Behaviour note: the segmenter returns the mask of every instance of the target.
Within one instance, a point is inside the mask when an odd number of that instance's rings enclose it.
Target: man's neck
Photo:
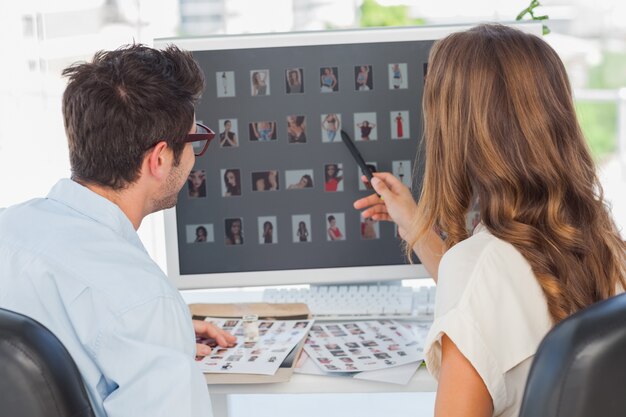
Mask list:
[[[103,197],[117,205],[132,223],[135,230],[139,228],[144,217],[149,213],[144,206],[143,201],[139,196],[138,190],[132,185],[120,190],[114,190],[108,187],[102,186],[97,184],[89,183],[74,179],[77,182],[97,194]]]

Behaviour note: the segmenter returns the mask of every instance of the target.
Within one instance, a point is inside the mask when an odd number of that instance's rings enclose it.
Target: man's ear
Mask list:
[[[158,143],[157,143],[146,156],[145,162],[149,173],[154,177],[160,180],[166,178],[172,163],[173,154],[171,149],[164,140]]]

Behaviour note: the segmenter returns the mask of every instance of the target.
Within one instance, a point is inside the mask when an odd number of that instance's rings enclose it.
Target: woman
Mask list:
[[[206,176],[204,170],[191,170],[187,180],[188,188],[188,196],[191,198],[197,198],[206,197]]]
[[[299,242],[307,242],[309,233],[305,222],[304,221],[300,221],[298,226],[297,235]]]
[[[221,77],[222,86],[223,90],[223,96],[227,96],[228,94],[228,79],[226,73],[227,72],[222,72]]]
[[[311,176],[305,173],[297,183],[289,185],[287,189],[297,189],[312,188],[313,186],[313,181]]]
[[[419,205],[415,203],[408,189],[390,174],[376,174],[371,184],[384,201],[374,194],[354,203],[366,218],[395,221],[402,237],[439,282],[435,318],[425,346],[427,367],[439,379],[435,416],[517,416],[529,368],[539,342],[552,326],[573,313],[624,290],[626,249],[606,209],[595,168],[579,126],[565,69],[556,53],[540,38],[498,25],[485,25],[451,35],[436,43],[431,51],[423,98],[425,129],[425,173]],[[465,216],[469,209],[477,196],[481,222],[470,235],[465,226]]]
[[[253,129],[254,139],[258,141],[266,142],[275,139],[275,122],[263,121],[261,122],[256,122],[251,124]]]
[[[340,130],[341,124],[339,116],[336,114],[330,113],[332,114],[327,114],[324,118],[322,122],[322,128],[326,136],[328,142],[333,142],[335,138],[338,131]]]
[[[263,175],[256,176],[255,180],[254,181],[254,186],[253,191],[266,191],[268,187],[267,185],[267,181],[266,177],[263,172]]]
[[[241,245],[244,243],[242,231],[242,224],[241,219],[237,218],[232,219],[226,219],[226,232],[225,241],[226,245]]]
[[[267,172],[267,180],[268,190],[272,191],[279,190],[278,172],[277,170],[271,170]]]
[[[220,147],[238,147],[238,142],[236,133],[232,131],[232,122],[229,120],[225,120],[223,126],[224,124],[224,131],[220,133],[219,138],[220,136]]]
[[[402,114],[399,111],[396,117],[395,116],[396,128],[396,137],[399,138],[403,138],[404,135],[403,120]]]
[[[342,233],[336,223],[336,219],[333,215],[329,215],[331,216],[328,216],[327,220],[329,224],[327,231],[328,240],[333,241],[339,240],[343,240],[344,238]]]
[[[357,127],[359,128],[360,132],[360,140],[365,141],[369,141],[370,139],[370,135],[372,131],[376,126],[374,123],[370,124],[369,121],[365,120],[361,123],[357,123]]]
[[[263,236],[262,234],[263,242],[261,243],[268,244],[274,243],[273,242],[273,224],[269,221],[265,221],[263,225]]]
[[[198,226],[195,231],[196,237],[194,241],[194,243],[200,243],[207,242],[208,234],[207,229],[203,226]]]
[[[368,85],[369,79],[369,67],[367,66],[360,66],[359,70],[356,77],[356,89],[359,91],[366,91],[370,90],[370,86]]]
[[[266,76],[266,72],[262,71],[254,71],[252,74],[252,96],[264,96],[268,94],[267,89]]]
[[[397,168],[395,173],[394,173],[396,177],[398,177],[401,182],[408,186],[410,185],[408,184],[406,184],[404,179],[406,174],[405,173],[404,166],[402,161],[401,160],[398,164]]]
[[[393,64],[392,69],[392,84],[394,89],[398,89],[401,87],[402,83],[402,73],[400,67],[400,65],[396,63],[397,64]]]
[[[306,137],[306,133],[305,116],[287,116],[287,123],[288,143],[306,143],[307,139]]]
[[[344,176],[339,175],[340,170],[338,164],[327,164],[325,167],[325,184],[324,184],[326,192],[334,192],[338,191],[339,186]]]
[[[303,91],[303,85],[301,79],[301,69],[292,69],[287,71],[287,94],[302,93]]]
[[[224,173],[223,177],[225,188],[224,197],[234,196],[240,196],[241,194],[240,177],[239,170],[235,169],[227,169]]]
[[[321,92],[326,93],[335,91],[337,83],[337,79],[332,69],[328,67],[323,69],[320,78]]]
[[[274,170],[269,171],[254,173],[252,175],[253,191],[273,191],[278,190],[278,171]]]

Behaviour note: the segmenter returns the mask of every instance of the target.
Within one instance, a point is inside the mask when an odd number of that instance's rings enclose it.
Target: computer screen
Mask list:
[[[421,100],[429,52],[435,40],[468,26],[421,27],[165,39],[155,41],[156,48],[172,43],[191,51],[206,76],[206,89],[196,108],[196,119],[219,133],[207,152],[197,159],[175,207],[164,214],[168,275],[180,289],[296,284],[364,282],[429,277],[417,258],[411,266],[405,257],[396,227],[391,223],[366,220],[352,207],[353,201],[373,193],[362,184],[360,169],[341,139],[340,130],[346,130],[367,163],[379,171],[392,172],[413,191],[416,200],[420,193],[423,162],[418,151],[422,135]],[[537,33],[541,25],[519,25]]]

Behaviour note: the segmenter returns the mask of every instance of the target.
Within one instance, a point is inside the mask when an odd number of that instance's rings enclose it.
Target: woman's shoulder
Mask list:
[[[513,290],[523,287],[537,287],[538,284],[530,265],[519,251],[511,244],[493,235],[483,228],[469,238],[457,244],[445,253],[440,263],[438,284],[439,292],[453,294],[457,302],[463,297],[487,287],[499,291],[504,289]]]
[[[485,227],[479,226],[479,229],[475,231],[473,235],[449,249],[443,256],[440,268],[451,268],[455,270],[459,270],[459,268],[467,273],[472,271],[477,267],[484,265],[487,262],[500,262],[505,266],[512,262],[525,261],[520,252],[511,244],[491,234]]]

